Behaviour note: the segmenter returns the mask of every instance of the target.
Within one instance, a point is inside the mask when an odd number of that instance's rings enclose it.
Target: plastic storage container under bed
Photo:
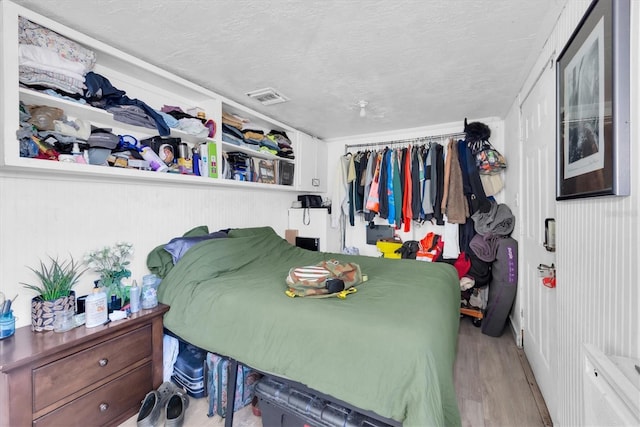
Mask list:
[[[173,367],[172,381],[185,389],[189,395],[195,398],[207,397],[208,393],[208,388],[206,383],[207,373],[206,362],[207,352],[204,350],[189,344],[181,343],[179,354]]]
[[[259,400],[259,407],[262,414],[262,421],[264,426],[275,427],[302,427],[306,426],[323,427],[396,427],[402,425],[395,421],[381,417],[367,411],[360,411],[342,402],[336,402],[328,396],[313,391],[300,384],[287,382],[281,379],[265,376],[256,384],[255,393]]]

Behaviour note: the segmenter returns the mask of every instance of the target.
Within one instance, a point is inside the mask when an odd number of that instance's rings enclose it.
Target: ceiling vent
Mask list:
[[[271,88],[266,88],[246,93],[247,96],[258,101],[264,105],[271,105],[286,102],[290,100],[283,95]]]

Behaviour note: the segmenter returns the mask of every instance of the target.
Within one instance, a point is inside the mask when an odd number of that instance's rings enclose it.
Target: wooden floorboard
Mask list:
[[[535,379],[534,375],[523,349],[518,349],[518,353],[519,359],[533,396],[545,427],[552,427],[553,423],[544,399]]]
[[[472,325],[470,318],[462,317],[460,324],[457,355],[455,363],[454,380],[463,427],[508,427],[512,426],[539,427],[552,426],[551,420],[523,351],[517,347],[507,327],[502,337],[491,337],[481,333],[481,329]],[[207,398],[192,399],[186,414],[184,427],[222,427],[225,421],[218,416],[207,418]],[[262,419],[253,415],[249,406],[240,410],[234,418],[234,427],[262,427]],[[121,427],[136,427],[136,415],[121,425]]]
[[[463,425],[469,420],[474,420],[465,425],[494,426],[545,426],[528,380],[523,369],[515,342],[507,327],[502,337],[492,337],[482,334],[480,329],[472,325],[470,318],[462,317],[458,342],[458,349],[454,375],[456,389]],[[481,404],[481,413],[477,409],[476,401]],[[477,366],[475,372],[469,370],[469,366]],[[466,401],[473,400],[472,404]]]

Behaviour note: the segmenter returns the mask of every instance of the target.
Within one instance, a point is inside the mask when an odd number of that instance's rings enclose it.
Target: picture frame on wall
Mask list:
[[[556,61],[557,92],[556,181],[556,200],[612,195],[628,197],[630,189],[630,122],[630,0],[593,0],[588,9]]]

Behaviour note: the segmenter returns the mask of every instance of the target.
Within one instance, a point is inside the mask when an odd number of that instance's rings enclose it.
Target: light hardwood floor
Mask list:
[[[521,350],[516,347],[513,338],[508,330],[500,337],[496,338],[483,335],[480,329],[473,326],[469,318],[461,318],[457,356],[455,365],[454,378],[463,427],[508,427],[512,426],[525,427],[542,427],[550,424],[544,403],[537,400],[535,380],[527,376],[529,369]],[[224,421],[220,416],[207,417],[208,405],[206,398],[192,399],[185,416],[184,427],[223,427]],[[253,416],[250,405],[236,412],[233,426],[238,427],[262,427],[261,418]],[[125,422],[119,427],[136,427],[136,415]],[[542,405],[539,411],[538,404]]]
[[[529,368],[522,350],[517,347],[508,328],[501,337],[494,338],[482,334],[480,328],[473,327],[469,318],[461,318],[457,355],[454,372],[455,387],[463,426],[483,427],[502,426],[534,427],[551,425],[547,412]]]

